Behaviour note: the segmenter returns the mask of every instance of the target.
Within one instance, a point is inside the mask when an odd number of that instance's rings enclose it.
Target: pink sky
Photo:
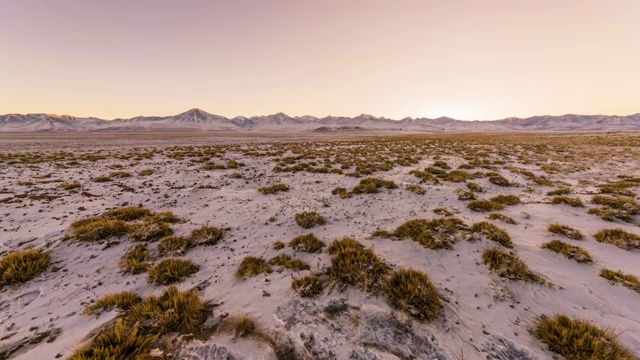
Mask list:
[[[447,116],[463,119],[490,119],[541,114],[630,114],[640,112],[640,1],[636,0],[409,0],[405,1],[351,0],[236,0],[216,1],[174,0],[0,0],[0,114],[42,112],[106,118],[176,114],[194,107],[225,116],[270,114],[282,111],[290,115],[354,115],[365,113],[394,118]]]

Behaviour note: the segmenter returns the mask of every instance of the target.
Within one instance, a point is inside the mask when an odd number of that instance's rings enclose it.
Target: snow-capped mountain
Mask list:
[[[323,118],[309,116],[291,117],[283,113],[270,115],[247,117],[240,116],[230,119],[222,116],[211,114],[199,109],[193,109],[177,115],[161,117],[157,116],[140,116],[128,119],[105,120],[91,117],[82,118],[65,115],[37,114],[9,114],[0,116],[0,132],[141,132],[164,131],[276,131],[280,132],[321,131],[375,130],[388,131],[415,131],[432,132],[455,131],[617,131],[640,130],[640,113],[627,116],[586,115],[538,116],[527,118],[510,118],[492,121],[463,121],[445,117],[433,119],[425,118],[407,118],[396,120],[364,114],[353,117],[328,116]]]

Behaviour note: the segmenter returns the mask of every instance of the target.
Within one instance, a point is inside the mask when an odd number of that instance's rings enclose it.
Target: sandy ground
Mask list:
[[[399,188],[342,199],[330,193],[335,187],[353,188],[360,179],[339,174],[273,172],[277,158],[249,156],[230,149],[214,162],[234,159],[247,165],[238,169],[201,171],[200,164],[165,157],[170,147],[234,143],[265,150],[273,141],[308,142],[308,147],[322,146],[327,137],[235,137],[185,135],[180,137],[126,136],[118,134],[94,138],[13,136],[0,138],[0,153],[13,154],[31,151],[110,154],[105,160],[84,161],[78,166],[59,168],[52,162],[32,164],[0,164],[0,200],[11,199],[0,203],[0,253],[31,247],[49,250],[54,263],[46,272],[24,284],[3,289],[0,293],[0,351],[41,334],[42,340],[22,346],[10,359],[43,359],[66,358],[93,332],[117,317],[115,311],[96,316],[81,315],[85,304],[107,293],[132,289],[143,295],[160,292],[162,288],[148,283],[145,275],[124,275],[116,269],[120,257],[131,244],[127,239],[112,247],[61,240],[72,222],[126,204],[139,204],[154,211],[170,211],[187,222],[171,226],[179,236],[205,224],[228,229],[217,246],[192,248],[185,256],[198,264],[201,270],[178,285],[182,290],[205,284],[202,297],[216,304],[215,314],[248,314],[261,330],[289,339],[304,359],[550,359],[554,355],[529,332],[539,315],[561,313],[590,321],[601,327],[616,329],[621,344],[640,356],[640,294],[599,277],[600,268],[609,268],[640,276],[639,250],[630,251],[595,241],[591,235],[602,229],[616,227],[640,235],[638,225],[618,221],[612,224],[587,213],[596,184],[609,181],[621,174],[640,176],[640,163],[623,156],[625,150],[602,154],[610,147],[593,147],[600,154],[597,161],[586,144],[576,151],[584,169],[546,174],[535,164],[523,164],[512,158],[505,164],[526,169],[554,181],[554,186],[537,186],[518,173],[503,169],[498,172],[518,186],[499,187],[482,178],[472,180],[486,189],[476,196],[485,200],[499,194],[518,194],[524,203],[499,211],[519,222],[515,225],[492,221],[511,235],[517,255],[553,286],[506,280],[489,271],[482,262],[481,251],[496,244],[489,241],[458,241],[452,250],[430,250],[408,239],[400,241],[370,237],[376,229],[392,230],[407,220],[439,218],[432,209],[445,208],[469,225],[487,219],[487,214],[470,211],[456,193],[465,183],[420,184],[427,192],[421,196],[404,189],[420,180],[408,172],[432,166],[437,149],[423,156],[418,164],[374,172],[374,176],[394,181]],[[444,299],[443,315],[431,323],[420,323],[389,307],[384,298],[352,289],[328,288],[316,299],[300,298],[290,287],[292,278],[307,273],[285,270],[240,280],[233,277],[239,263],[247,254],[268,259],[282,252],[297,256],[312,266],[310,272],[321,273],[330,265],[330,255],[301,253],[288,248],[278,251],[271,249],[275,240],[286,242],[310,231],[327,244],[334,239],[350,236],[370,247],[394,268],[410,267],[427,273]],[[181,357],[189,359],[275,359],[272,348],[257,339],[237,339],[220,332],[204,342],[195,341],[186,346]],[[539,246],[555,238],[583,247],[593,255],[593,264],[581,264]],[[572,197],[583,199],[586,208],[550,204],[546,192],[562,186],[572,187]],[[294,222],[294,214],[304,211],[316,211],[327,218],[326,224],[306,231]],[[546,231],[548,225],[557,222],[581,230],[586,240],[570,240]],[[342,299],[350,305],[348,313],[330,320],[322,310],[329,302]],[[117,159],[113,154],[137,153],[150,148],[164,149],[166,153],[138,161]],[[467,162],[453,145],[441,157],[454,169]],[[96,196],[90,197],[60,189],[60,183],[43,180],[80,181],[83,191]],[[128,171],[134,176],[98,184],[90,179],[115,171]],[[290,191],[273,195],[261,195],[256,189],[278,183],[289,185]],[[476,144],[494,158],[502,158],[490,141]],[[50,200],[18,196],[22,194],[47,194],[59,197]],[[524,162],[527,152],[505,144]],[[340,141],[354,137],[341,133],[334,151],[340,152]],[[144,177],[135,176],[142,169],[152,169],[154,174]],[[572,148],[572,144],[555,139],[549,143]],[[382,135],[360,134],[371,141]],[[565,163],[553,160],[562,165],[574,165],[575,157]],[[229,174],[241,172],[242,179],[231,178]],[[119,163],[123,169],[110,168]]]

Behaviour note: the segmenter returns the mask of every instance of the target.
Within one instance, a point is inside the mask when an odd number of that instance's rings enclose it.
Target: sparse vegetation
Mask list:
[[[248,256],[243,259],[238,268],[235,274],[236,278],[241,279],[252,276],[255,276],[264,273],[268,273],[272,270],[264,259],[252,256]]]
[[[610,330],[603,330],[592,324],[586,321],[572,319],[565,315],[557,314],[550,318],[544,315],[540,317],[533,331],[534,336],[549,346],[549,350],[559,354],[568,359],[583,359],[587,360],[606,359],[617,360],[628,359],[630,360],[636,358],[630,352],[617,343],[615,334]]]
[[[46,252],[40,252],[34,249],[27,249],[10,252],[4,255],[0,259],[0,288],[7,286],[22,284],[34,278],[46,270],[50,263],[50,255]]]
[[[519,224],[514,219],[505,215],[500,214],[496,213],[491,213],[493,214],[489,214],[488,218],[491,220],[498,220],[508,224],[513,224],[511,225]]]
[[[68,191],[74,190],[82,187],[82,185],[78,182],[72,182],[70,183],[66,182],[61,184],[61,188]]]
[[[609,243],[626,250],[634,249],[640,249],[640,235],[635,235],[637,234],[627,232],[622,229],[618,228],[612,229],[604,229],[596,233],[594,237],[598,242],[605,243]]]
[[[86,241],[91,242],[105,240],[109,238],[124,236],[130,231],[129,225],[125,221],[119,220],[108,220],[101,218],[88,218],[86,219],[79,220],[71,224],[71,237],[81,241]]]
[[[581,263],[590,263],[593,261],[591,256],[588,251],[578,246],[576,246],[563,242],[559,240],[552,240],[541,245],[542,248],[548,249],[560,254],[561,254],[570,259],[573,259]]]
[[[403,311],[415,318],[419,320],[428,321],[435,319],[440,312],[442,307],[438,292],[426,274],[412,269],[405,269],[395,271],[391,274],[384,287],[384,291],[387,296],[390,305]]]
[[[352,194],[371,194],[378,193],[380,188],[395,189],[398,187],[393,181],[376,178],[366,178],[361,180],[360,180],[359,184],[352,189]]]
[[[568,205],[572,207],[584,207],[584,205],[580,199],[578,198],[573,198],[565,196],[556,196],[551,199],[551,204],[558,205]]]
[[[270,186],[266,187],[262,187],[258,189],[259,192],[266,195],[271,194],[275,194],[279,192],[282,192],[289,191],[289,187],[287,185],[283,184],[277,184]]]
[[[108,176],[104,175],[101,175],[91,179],[95,182],[100,183],[105,182],[109,182],[113,180]]]
[[[466,206],[473,211],[480,212],[489,212],[502,210],[505,206],[501,204],[490,201],[484,200],[473,200]]]
[[[514,195],[499,195],[490,199],[491,202],[497,203],[508,206],[513,205],[521,204],[522,202],[520,198],[518,196]]]
[[[500,175],[496,174],[497,175],[493,175],[488,178],[489,182],[499,186],[506,187],[512,186],[512,185],[507,179]]]
[[[318,253],[322,251],[322,249],[325,245],[324,243],[316,238],[314,234],[310,233],[310,234],[301,235],[296,237],[288,243],[290,247],[297,251],[301,251],[311,253]]]
[[[168,285],[180,282],[198,271],[199,267],[190,260],[178,259],[170,259],[161,260],[157,265],[151,267],[148,271],[149,282],[159,285]]]
[[[287,269],[301,271],[310,269],[310,266],[301,260],[297,258],[292,258],[288,255],[284,254],[281,254],[269,260],[269,264],[272,265],[281,266]]]
[[[106,219],[128,221],[132,221],[142,219],[151,216],[152,212],[148,209],[141,207],[130,207],[125,207],[109,210],[102,215]]]
[[[557,224],[550,224],[548,227],[548,231],[552,233],[564,236],[571,239],[578,240],[582,240],[584,235],[578,230],[565,225]]]
[[[161,256],[168,256],[166,255],[174,256],[179,256],[184,255],[189,248],[193,247],[193,243],[191,238],[187,238],[175,236],[168,236],[160,240],[158,244],[158,250]]]
[[[97,315],[104,311],[109,311],[115,308],[123,312],[125,312],[130,309],[134,305],[139,303],[143,300],[137,293],[130,291],[123,291],[121,292],[108,294],[99,298],[92,304],[86,307],[84,311],[85,314],[93,314]]]
[[[136,244],[131,246],[127,251],[122,257],[119,263],[119,268],[125,273],[135,274],[139,274],[147,271],[153,261],[153,259],[145,244]]]
[[[323,292],[323,287],[322,283],[319,277],[312,275],[303,277],[292,280],[291,288],[296,292],[302,297],[315,297]]]
[[[488,248],[483,252],[482,257],[484,262],[492,271],[496,272],[499,276],[514,280],[528,281],[540,283],[545,283],[545,281],[539,276],[530,271],[526,263],[514,254],[498,248]]]
[[[148,242],[155,241],[167,236],[171,235],[173,232],[169,226],[166,223],[157,221],[152,217],[148,217],[139,223],[135,223],[128,227],[129,234],[133,240],[138,241],[143,241]]]
[[[192,230],[190,234],[189,239],[193,245],[215,245],[220,240],[222,236],[222,232],[219,228],[211,226],[203,226],[199,228]]]
[[[294,219],[298,225],[305,229],[309,229],[318,226],[326,224],[326,220],[323,216],[316,212],[303,212],[295,215]]]
[[[572,190],[569,188],[560,188],[555,190],[547,192],[546,196],[553,196],[566,195],[571,194]]]
[[[504,230],[489,222],[484,221],[482,222],[476,223],[471,227],[471,231],[476,233],[480,233],[490,240],[498,243],[508,248],[513,248],[513,244],[511,239],[508,233]]]
[[[602,277],[616,284],[622,285],[640,294],[640,280],[637,276],[625,273],[621,271],[616,271],[608,269],[602,269],[600,275]]]

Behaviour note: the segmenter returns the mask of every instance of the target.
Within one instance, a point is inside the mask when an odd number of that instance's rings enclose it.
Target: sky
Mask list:
[[[640,112],[640,0],[222,0],[0,0],[0,113],[48,113],[98,117],[108,119],[150,115],[174,115],[195,107],[227,117],[261,115],[283,112],[293,116],[357,115],[363,113],[391,118],[447,116],[470,121],[539,115],[586,114],[627,115]]]

